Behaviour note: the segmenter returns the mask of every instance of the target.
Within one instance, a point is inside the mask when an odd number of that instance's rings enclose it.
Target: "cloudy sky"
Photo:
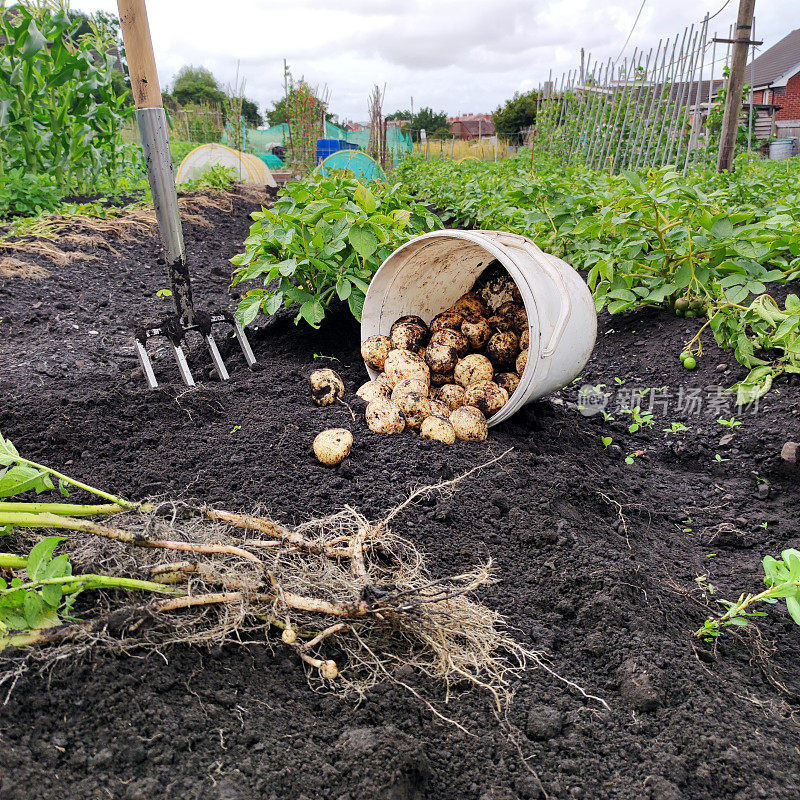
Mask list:
[[[581,46],[595,58],[615,58],[624,45],[642,5],[641,0],[350,0],[341,4],[325,0],[150,0],[147,6],[162,86],[168,84],[183,64],[204,65],[224,84],[233,83],[239,61],[240,75],[246,79],[246,94],[263,108],[282,95],[283,59],[287,60],[294,75],[329,89],[331,110],[342,119],[367,120],[367,97],[373,84],[386,85],[385,113],[401,108],[429,106],[450,114],[491,111],[516,92],[534,88],[547,78],[550,69],[556,76],[579,65]],[[625,52],[654,46],[662,35],[672,35],[723,6],[724,0],[707,0],[707,6],[694,0],[646,0]],[[769,47],[800,24],[800,5],[794,0],[758,0],[756,7],[756,36]],[[710,25],[710,32],[725,37],[736,16],[737,0],[731,0]],[[72,7],[88,12],[98,10],[116,12],[115,0],[73,0]]]

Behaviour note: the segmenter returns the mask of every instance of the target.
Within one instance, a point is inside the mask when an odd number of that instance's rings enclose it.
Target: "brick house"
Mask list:
[[[764,133],[780,138],[800,138],[800,29],[796,29],[755,59],[747,68],[745,75],[747,82],[751,80],[752,67],[753,97],[754,105],[772,109],[770,130]],[[765,135],[759,132],[759,136]]]
[[[464,140],[475,139],[494,135],[495,130],[493,121],[491,115],[487,114],[465,114],[460,116],[448,118],[448,122],[450,131],[455,138]]]

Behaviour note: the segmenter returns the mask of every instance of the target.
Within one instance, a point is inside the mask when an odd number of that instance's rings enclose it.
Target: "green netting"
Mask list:
[[[260,156],[268,151],[267,145],[274,143],[289,147],[288,126],[285,122],[264,130],[248,129],[246,150]],[[402,133],[399,129],[394,127],[387,130],[387,150],[391,153],[393,164],[397,164],[404,153],[412,151],[412,144],[411,137]],[[369,141],[369,130],[357,131],[347,131],[329,122],[326,125],[326,138],[339,139],[358,145],[361,149],[366,151]]]
[[[367,154],[358,150],[344,150],[330,154],[316,169],[324,176],[328,169],[340,170],[338,169],[350,170],[358,180],[365,182],[374,181],[385,181],[386,177],[380,166]]]

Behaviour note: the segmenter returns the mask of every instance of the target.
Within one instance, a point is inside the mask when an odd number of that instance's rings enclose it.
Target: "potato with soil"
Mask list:
[[[409,351],[399,349],[390,351],[385,363],[385,375],[393,388],[403,378],[419,378],[430,384],[430,371],[427,365],[420,356]]]
[[[422,318],[416,315],[405,315],[397,319],[391,326],[389,337],[391,336],[397,326],[408,323],[415,324],[427,331],[428,327]]]
[[[357,390],[356,395],[361,399],[368,403],[378,399],[383,399],[388,400],[391,396],[391,390],[386,383],[376,380],[366,382]]]
[[[390,399],[395,402],[399,402],[400,398],[407,394],[414,392],[427,396],[429,389],[427,382],[420,378],[406,378],[399,381],[391,391]]]
[[[333,466],[342,462],[350,453],[353,442],[353,436],[349,430],[341,428],[326,429],[316,436],[313,443],[313,449],[316,457],[323,465]]]
[[[387,434],[401,434],[405,427],[405,419],[398,404],[390,400],[375,400],[367,406],[365,416],[368,426],[373,432]]]
[[[455,348],[459,357],[464,357],[469,351],[469,342],[466,336],[459,330],[447,329],[443,329],[433,334],[431,338],[429,347],[436,345],[447,345]]]
[[[432,334],[442,330],[448,329],[460,332],[461,326],[464,321],[464,316],[458,313],[450,311],[445,311],[435,317],[430,324],[430,330]]]
[[[494,373],[494,369],[491,362],[487,357],[480,354],[471,354],[466,356],[458,362],[454,371],[454,378],[456,383],[463,387],[475,382],[492,380]]]
[[[438,388],[433,393],[433,398],[447,405],[450,410],[454,410],[460,406],[464,405],[465,390],[462,386],[450,383]]]
[[[447,444],[454,444],[456,437],[455,430],[449,419],[439,416],[433,415],[426,418],[422,423],[420,431],[421,437],[427,439],[441,442]]]
[[[361,345],[361,355],[367,365],[377,371],[383,371],[386,358],[392,348],[390,338],[385,336],[375,335],[367,338]]]
[[[479,317],[484,317],[488,315],[488,310],[486,304],[477,292],[468,292],[460,297],[451,307],[449,311],[461,314],[467,320]]]
[[[503,315],[494,315],[489,317],[487,321],[492,331],[497,332],[512,331],[513,321],[510,317]]]
[[[447,384],[452,384],[454,381],[454,372],[452,371],[445,373],[439,373],[431,372],[431,387],[440,387]]]
[[[420,428],[423,420],[430,416],[430,400],[426,395],[416,392],[410,392],[403,395],[398,399],[397,403],[405,419],[406,427],[413,430]]]
[[[525,349],[527,350],[522,350],[516,360],[516,368],[517,374],[521,377],[526,367],[529,350]]]
[[[499,371],[514,366],[517,356],[520,351],[519,344],[519,340],[516,334],[510,331],[495,333],[490,339],[486,346],[486,355],[491,362]]]
[[[508,401],[508,392],[492,381],[482,381],[468,385],[465,390],[464,405],[478,408],[487,418],[497,413]]]
[[[434,399],[429,399],[430,409],[430,416],[438,416],[449,420],[449,415],[452,410],[448,404],[440,400]]]
[[[404,322],[393,327],[390,339],[392,349],[398,349],[416,352],[420,350],[426,343],[428,336],[427,330],[419,325],[411,322]]]
[[[344,384],[340,376],[332,369],[326,368],[312,371],[309,377],[312,399],[316,405],[322,407],[327,406],[342,398],[344,394]]]
[[[520,335],[519,341],[521,350],[528,350],[529,346],[530,337],[529,328],[526,328]]]
[[[463,405],[452,411],[449,418],[457,438],[463,441],[483,441],[487,439],[488,435],[488,427],[486,419],[483,413],[476,407]]]
[[[459,354],[456,348],[449,344],[431,341],[425,352],[425,360],[432,374],[451,374],[459,360]],[[438,333],[433,335],[438,337]]]
[[[466,337],[469,347],[474,351],[482,349],[485,346],[492,334],[492,329],[487,319],[480,317],[465,320],[461,327],[461,333]]]
[[[520,382],[520,378],[516,373],[510,372],[502,372],[504,373],[499,373],[494,376],[494,382],[503,389],[511,396],[518,386]]]

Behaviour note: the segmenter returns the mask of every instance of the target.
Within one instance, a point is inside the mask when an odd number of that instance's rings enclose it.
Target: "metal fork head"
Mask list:
[[[176,359],[181,377],[186,386],[191,387],[195,385],[182,345],[187,333],[195,330],[202,336],[208,348],[214,366],[221,380],[225,381],[229,379],[229,374],[218,348],[213,332],[214,326],[224,325],[231,327],[244,355],[247,365],[252,368],[257,362],[243,328],[233,315],[223,310],[209,314],[200,311],[195,314],[195,324],[185,326],[177,316],[170,316],[155,326],[138,328],[134,336],[135,347],[139,361],[150,389],[156,389],[158,384],[150,358],[147,352],[147,343],[149,339],[162,336],[168,339]]]

